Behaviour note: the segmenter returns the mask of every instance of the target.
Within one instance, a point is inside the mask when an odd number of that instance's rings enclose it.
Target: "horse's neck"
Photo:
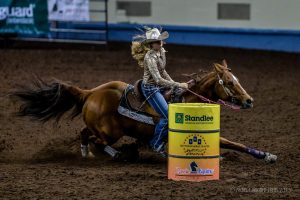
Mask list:
[[[211,72],[205,75],[192,87],[191,88],[192,91],[200,95],[204,96],[209,99],[213,99],[214,90],[214,86],[216,82],[216,74],[215,72]],[[184,101],[188,103],[192,103],[199,102],[201,101],[198,97],[193,94],[189,92],[186,92],[184,96]]]

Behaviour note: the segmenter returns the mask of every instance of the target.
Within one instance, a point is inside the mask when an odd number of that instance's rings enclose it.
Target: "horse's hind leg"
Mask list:
[[[89,142],[90,142],[94,143],[95,147],[99,150],[101,150],[109,154],[111,157],[116,158],[119,154],[119,152],[110,146],[109,146],[107,141],[105,138],[100,136],[104,136],[101,134],[95,134],[86,127],[81,130],[81,151],[82,157],[86,158],[87,157],[94,157],[93,153],[89,150]],[[91,137],[91,136],[96,136],[92,138]],[[100,133],[102,132],[98,131],[96,132],[100,132]],[[101,137],[100,139],[99,136]]]
[[[222,137],[220,137],[220,144],[221,148],[236,150],[242,152],[249,154],[258,159],[264,159],[267,163],[271,163],[276,162],[277,158],[277,156],[270,153],[261,151],[253,148],[248,147],[240,143],[234,142],[226,139]]]
[[[94,157],[93,153],[89,150],[89,140],[90,136],[95,135],[86,127],[82,129],[80,134],[81,138],[81,153],[83,158],[92,157]]]
[[[113,158],[116,159],[118,159],[120,155],[120,152],[113,148],[111,145],[118,141],[124,134],[120,128],[117,123],[112,123],[115,121],[114,120],[110,118],[107,120],[103,116],[102,120],[107,123],[104,124],[106,125],[98,126],[94,127],[94,132],[96,132],[97,139],[94,142],[94,143],[97,148],[98,149],[103,151]]]

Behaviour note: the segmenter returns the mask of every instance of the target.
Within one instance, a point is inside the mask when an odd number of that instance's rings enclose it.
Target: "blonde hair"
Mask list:
[[[140,43],[142,42],[133,41],[131,47],[131,53],[133,57],[138,63],[138,64],[142,69],[144,66],[144,58],[146,54],[150,49],[150,47],[146,44]]]

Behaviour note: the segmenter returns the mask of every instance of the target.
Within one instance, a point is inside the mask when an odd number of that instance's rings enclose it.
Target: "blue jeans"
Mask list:
[[[154,110],[160,115],[160,121],[156,124],[153,138],[150,141],[150,145],[153,149],[157,149],[162,143],[163,139],[167,137],[168,135],[168,105],[164,98],[162,94],[164,90],[160,89],[156,86],[155,85],[147,84],[142,83],[142,90],[145,97]]]

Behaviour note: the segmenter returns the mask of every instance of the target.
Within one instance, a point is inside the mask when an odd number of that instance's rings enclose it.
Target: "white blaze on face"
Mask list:
[[[234,75],[232,73],[233,80],[237,82],[235,83],[239,83],[239,82],[238,78]],[[246,92],[243,87],[239,84],[239,86],[242,92],[242,94],[245,94]]]
[[[232,74],[233,79],[237,82],[239,82],[237,78],[237,77]]]

